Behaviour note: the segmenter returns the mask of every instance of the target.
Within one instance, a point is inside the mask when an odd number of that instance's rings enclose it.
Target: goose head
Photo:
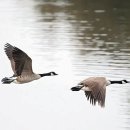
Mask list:
[[[130,83],[130,81],[128,81],[124,79],[125,80],[120,81],[123,83],[121,84]]]
[[[49,72],[51,77],[52,76],[58,75],[58,74],[52,71],[53,72]]]
[[[47,76],[52,76],[59,75],[53,71],[51,72],[40,74],[38,74],[42,77]]]

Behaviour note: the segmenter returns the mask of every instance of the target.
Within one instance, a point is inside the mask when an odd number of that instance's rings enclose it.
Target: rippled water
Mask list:
[[[112,85],[107,88],[106,102],[106,106],[103,110],[98,106],[94,107],[90,105],[88,101],[87,101],[83,92],[71,92],[70,88],[85,78],[91,76],[105,76],[109,79],[117,80],[124,79],[130,80],[130,16],[129,18],[130,10],[130,2],[123,3],[116,0],[113,2],[112,0],[106,1],[101,0],[100,2],[87,0],[66,0],[68,1],[60,0],[49,0],[51,1],[43,0],[21,0],[23,1],[15,0],[2,0],[0,3],[0,14],[1,18],[0,23],[0,50],[1,58],[0,62],[1,66],[1,71],[0,78],[12,75],[12,71],[9,64],[10,64],[3,50],[3,46],[7,42],[20,48],[32,57],[33,63],[34,71],[39,73],[51,71],[55,71],[60,75],[53,77],[49,77],[33,82],[27,84],[19,85],[12,84],[8,85],[1,85],[0,90],[0,105],[1,103],[0,112],[1,115],[0,120],[1,124],[0,127],[3,130],[25,130],[29,129],[34,130],[53,130],[51,129],[60,130],[98,130],[96,129],[105,130],[130,130],[130,84],[120,85]]]

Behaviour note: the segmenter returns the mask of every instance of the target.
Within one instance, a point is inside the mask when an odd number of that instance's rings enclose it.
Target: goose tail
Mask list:
[[[78,85],[73,87],[70,89],[73,91],[78,91],[82,89],[83,85]]]
[[[15,80],[7,77],[4,78],[0,81],[4,84],[9,84],[13,82]]]

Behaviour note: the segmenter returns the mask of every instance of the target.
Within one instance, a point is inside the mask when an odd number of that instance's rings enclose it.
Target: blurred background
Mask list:
[[[106,76],[108,79],[117,80],[125,79],[130,80],[130,0],[21,0],[23,1],[15,0],[0,0],[0,53],[1,57],[0,60],[1,72],[0,77],[1,79],[6,76],[11,76],[12,72],[9,61],[4,52],[4,44],[9,43],[22,49],[31,57],[32,56],[34,72],[41,73],[54,71],[60,75],[53,77],[46,77],[36,81],[26,84],[18,85],[14,84],[6,85],[0,84],[0,129],[5,130],[54,130],[98,130],[96,129],[105,130],[130,130],[130,84],[118,85],[112,85],[107,88],[106,99],[106,105],[103,109],[98,106],[92,106],[86,98],[84,92],[71,92],[70,88],[85,78],[92,76]]]

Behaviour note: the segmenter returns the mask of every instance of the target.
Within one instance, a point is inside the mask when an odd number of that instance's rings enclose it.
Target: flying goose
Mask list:
[[[34,80],[40,79],[40,78],[45,76],[49,76],[58,75],[54,72],[52,72],[40,74],[36,74],[33,72],[32,65],[32,59],[24,52],[18,48],[14,46],[10,45],[12,44],[7,43],[4,48],[5,52],[11,63],[11,66],[14,73],[12,77],[6,77],[1,80],[2,82],[2,83],[6,84],[10,84],[11,82],[18,83],[18,84],[30,82]]]
[[[119,84],[130,83],[130,81],[125,80],[115,81],[108,80],[104,77],[91,77],[89,78],[88,78],[82,81],[76,86],[71,88],[72,91],[77,91],[82,90],[84,91],[87,98],[88,101],[89,99],[90,103],[90,104],[95,105],[96,105],[97,102],[101,107],[103,107],[105,106],[105,100],[106,90],[106,86],[110,85],[111,84]]]

